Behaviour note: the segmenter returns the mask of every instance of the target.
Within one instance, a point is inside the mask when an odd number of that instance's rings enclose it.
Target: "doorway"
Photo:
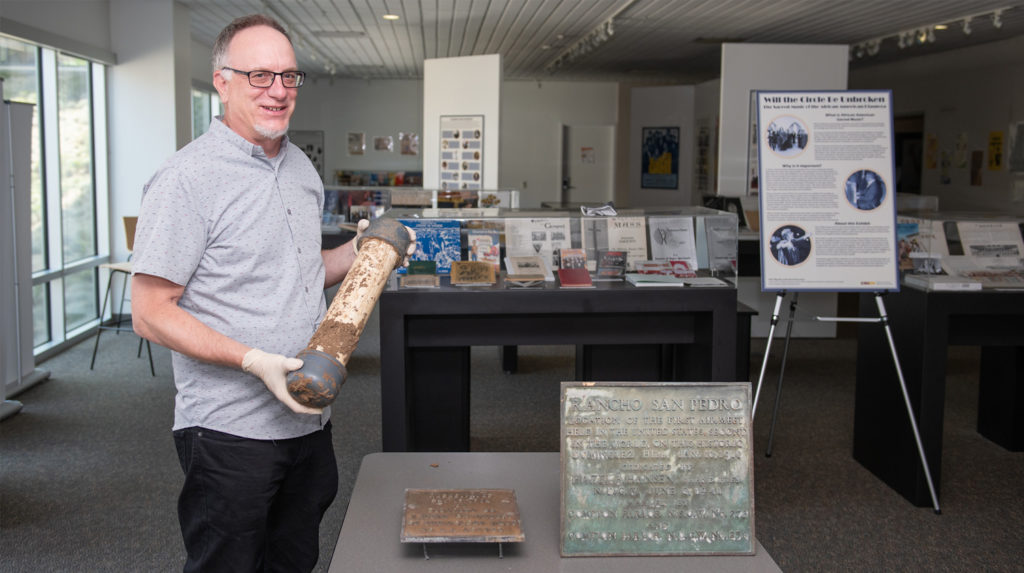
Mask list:
[[[561,128],[562,132],[561,191],[560,201],[562,207],[575,207],[581,205],[601,205],[614,199],[615,127],[610,125],[586,126],[572,126],[563,124]]]
[[[895,177],[896,183],[895,188],[898,193],[906,193],[921,194],[921,183],[923,148],[923,135],[924,115],[913,115],[894,118],[894,161],[896,169]]]

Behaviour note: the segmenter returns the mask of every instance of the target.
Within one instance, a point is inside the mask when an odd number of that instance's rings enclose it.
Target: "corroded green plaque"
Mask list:
[[[754,524],[754,501],[749,383],[563,382],[561,390],[561,555],[566,556],[606,556],[724,554],[753,554],[755,549]]]

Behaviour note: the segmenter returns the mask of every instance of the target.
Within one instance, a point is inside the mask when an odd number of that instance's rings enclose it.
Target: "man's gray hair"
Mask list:
[[[228,50],[231,41],[237,33],[245,29],[258,26],[267,26],[281,32],[291,44],[290,36],[281,24],[271,17],[261,14],[254,14],[238,18],[227,25],[219,34],[214,44],[212,54],[212,63],[214,72],[227,66]]]

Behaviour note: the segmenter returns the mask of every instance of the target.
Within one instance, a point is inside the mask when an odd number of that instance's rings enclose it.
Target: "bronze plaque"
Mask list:
[[[750,383],[600,382],[562,382],[561,397],[561,555],[566,556],[753,554],[755,549]]]
[[[525,538],[522,528],[515,492],[510,489],[406,489],[401,542],[433,543],[456,542],[522,542]]]

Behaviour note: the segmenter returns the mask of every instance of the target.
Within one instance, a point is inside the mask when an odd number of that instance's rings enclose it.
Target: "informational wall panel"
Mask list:
[[[440,189],[445,190],[478,190],[482,189],[484,125],[484,115],[472,116],[440,116]]]

